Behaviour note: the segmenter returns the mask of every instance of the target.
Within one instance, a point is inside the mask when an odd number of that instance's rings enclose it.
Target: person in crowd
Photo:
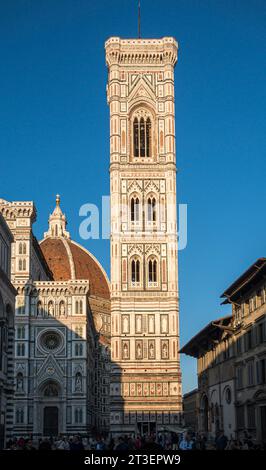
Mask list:
[[[46,438],[42,439],[41,439],[39,443],[39,450],[44,451],[48,451],[52,450],[52,448],[50,440]]]
[[[227,446],[228,440],[228,439],[225,435],[223,431],[222,430],[218,432],[215,442],[216,448],[216,450],[225,450]]]
[[[243,439],[235,438],[232,435],[229,440],[221,430],[215,440],[209,439],[208,441],[204,434],[193,434],[189,431],[184,434],[180,434],[164,432],[157,433],[130,435],[124,435],[117,437],[108,439],[106,435],[99,434],[95,437],[86,437],[78,435],[71,436],[45,437],[34,441],[33,436],[19,437],[15,437],[7,441],[6,446],[6,450],[21,450],[25,451],[34,450],[46,451],[55,450],[78,451],[85,450],[95,450],[101,452],[109,451],[120,452],[146,452],[167,451],[180,449],[181,450],[265,450],[264,444],[253,440],[251,435],[247,431],[243,433]]]
[[[181,441],[179,445],[179,449],[182,450],[192,450],[193,442],[193,441],[190,434],[188,433],[186,433]]]

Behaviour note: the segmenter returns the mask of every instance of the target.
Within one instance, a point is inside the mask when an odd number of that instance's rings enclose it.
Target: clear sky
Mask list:
[[[263,0],[142,0],[142,37],[175,36],[179,43],[179,59],[176,69],[176,117],[178,184],[178,201],[188,204],[188,246],[180,255],[180,324],[182,345],[211,320],[229,313],[229,308],[220,306],[219,296],[229,284],[260,256],[265,256],[266,219],[265,214],[265,179],[266,175],[265,134],[266,4]],[[54,206],[55,194],[61,193],[62,208],[66,212],[72,237],[95,254],[109,273],[109,241],[80,240],[78,229],[81,220],[78,214],[80,206],[87,202],[99,204],[103,195],[109,195],[109,112],[106,102],[106,73],[104,49],[104,41],[110,36],[133,37],[137,36],[137,0],[1,0],[0,7],[0,196],[8,200],[34,200],[38,211],[38,219],[34,229],[40,239],[47,226],[47,219]],[[182,357],[184,392],[196,385],[196,368],[194,359]]]

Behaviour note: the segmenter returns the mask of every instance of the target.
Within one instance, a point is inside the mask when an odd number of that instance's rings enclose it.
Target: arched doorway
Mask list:
[[[59,412],[58,399],[60,395],[60,387],[58,383],[54,381],[48,381],[42,386],[43,408],[43,436],[49,437],[54,436],[58,436],[59,432]]]

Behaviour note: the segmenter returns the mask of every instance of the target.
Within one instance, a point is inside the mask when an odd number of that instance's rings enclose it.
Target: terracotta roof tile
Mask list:
[[[108,299],[110,298],[109,286],[104,271],[92,255],[80,246],[69,240],[64,240],[60,238],[50,238],[50,237],[43,240],[40,244],[41,249],[55,281],[67,280],[71,280],[71,267],[68,253],[64,243],[68,243],[73,260],[76,279],[88,279],[90,282],[90,294],[103,298]]]
[[[90,283],[90,294],[109,299],[110,295],[109,287],[102,269],[91,256],[87,252],[77,245],[70,241],[66,242],[69,244],[73,258],[75,269],[76,279],[89,279]]]
[[[40,243],[41,250],[52,274],[55,281],[67,280],[71,280],[71,272],[69,260],[67,252],[63,242],[60,238],[48,238]]]

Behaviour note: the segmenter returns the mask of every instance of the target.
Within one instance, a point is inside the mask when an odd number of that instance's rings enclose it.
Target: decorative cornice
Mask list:
[[[137,64],[144,65],[142,64],[156,65],[169,64],[174,66],[177,60],[177,56],[178,44],[174,38],[170,37],[165,37],[161,39],[122,39],[118,37],[111,37],[105,42],[106,58],[106,62],[109,67],[115,64],[132,65]]]

